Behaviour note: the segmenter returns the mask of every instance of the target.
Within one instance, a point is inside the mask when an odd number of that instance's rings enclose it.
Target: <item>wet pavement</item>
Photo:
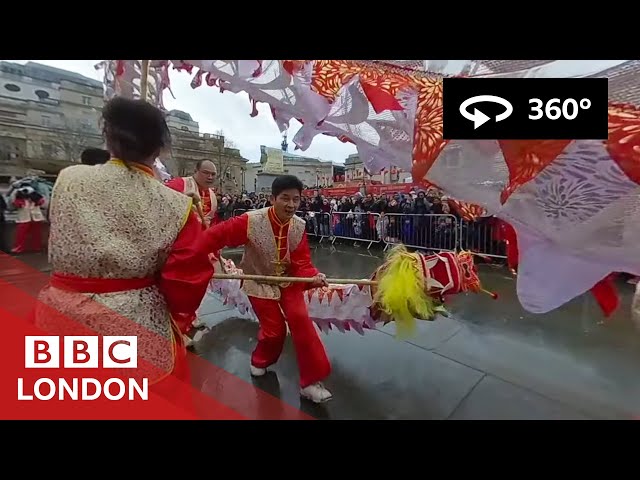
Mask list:
[[[40,272],[50,272],[50,266],[49,266],[46,253],[26,253],[18,255],[12,255],[8,256],[4,253],[0,251],[0,279],[5,280],[24,291],[35,295],[47,280],[43,277]],[[11,260],[11,257],[21,262],[27,267],[22,267],[15,261]]]
[[[628,419],[640,414],[640,334],[629,321],[629,309],[633,286],[620,282],[619,287],[622,297],[621,307],[615,315],[606,321],[592,298],[587,294],[548,314],[535,315],[525,312],[517,302],[514,278],[504,267],[481,265],[480,272],[484,285],[499,294],[498,301],[484,295],[458,295],[448,306],[452,317],[419,323],[419,333],[409,341],[395,340],[393,324],[361,336],[355,332],[321,334],[334,368],[326,383],[335,399],[319,407],[299,398],[295,357],[290,337],[280,360],[265,379],[251,379],[248,370],[250,355],[256,340],[257,324],[211,297],[205,300],[200,312],[202,320],[212,328],[195,347],[195,352],[215,364],[320,419]],[[381,262],[380,253],[352,246],[315,246],[313,257],[318,268],[334,277],[367,277]],[[239,261],[240,253],[230,252],[227,256]]]
[[[48,272],[52,269],[48,263],[47,254],[45,253],[23,253],[25,254],[14,255],[10,255],[11,257],[24,263],[35,270],[43,272]],[[0,265],[0,272],[4,278],[4,276],[16,274],[24,274],[24,269],[15,270],[15,272],[4,268],[5,262],[1,262]],[[14,265],[11,261],[6,263],[9,264]],[[0,255],[4,255],[1,252]]]
[[[622,305],[613,317],[605,321],[594,300],[587,294],[548,314],[535,315],[524,312],[516,299],[514,278],[504,267],[481,265],[480,273],[485,287],[500,294],[496,301],[484,295],[459,295],[447,306],[452,316],[431,322],[420,322],[418,334],[409,341],[395,340],[393,324],[361,336],[355,332],[321,334],[332,362],[333,372],[325,383],[335,396],[329,403],[317,406],[299,398],[297,369],[292,343],[288,337],[281,359],[264,379],[251,379],[248,369],[250,356],[256,340],[258,324],[213,297],[207,297],[200,310],[201,319],[212,329],[196,344],[194,351],[214,364],[278,397],[318,419],[628,419],[640,415],[640,333],[630,324],[629,311],[633,286],[619,283]],[[312,245],[314,262],[320,270],[334,277],[367,277],[381,262],[381,253],[350,246]],[[45,255],[24,255],[19,258],[40,270],[47,270]],[[242,252],[229,251],[226,256],[238,261]]]

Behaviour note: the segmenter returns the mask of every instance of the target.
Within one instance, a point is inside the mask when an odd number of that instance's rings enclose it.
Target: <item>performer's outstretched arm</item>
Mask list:
[[[175,319],[181,317],[188,318],[194,315],[204,297],[209,282],[214,272],[214,268],[205,252],[200,251],[195,248],[198,239],[202,234],[202,227],[195,214],[190,213],[187,221],[178,236],[172,247],[167,260],[160,273],[159,282],[159,288],[166,300],[170,312]]]
[[[248,216],[243,214],[211,227],[201,234],[198,239],[195,246],[196,250],[205,254],[214,253],[226,247],[238,247],[247,243],[248,239],[247,235],[248,225]]]

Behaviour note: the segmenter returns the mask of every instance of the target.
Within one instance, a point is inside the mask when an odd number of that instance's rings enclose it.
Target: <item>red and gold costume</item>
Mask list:
[[[165,185],[172,189],[187,195],[191,195],[197,192],[200,197],[204,216],[209,225],[206,226],[217,224],[217,197],[213,188],[203,188],[199,186],[193,177],[177,177],[166,182]]]
[[[176,318],[192,315],[200,305],[214,269],[207,258],[194,251],[196,240],[202,233],[201,224],[192,211],[192,199],[167,188],[155,178],[151,169],[139,164],[126,164],[114,158],[103,165],[95,166],[78,165],[64,169],[59,175],[52,194],[50,213],[51,225],[49,255],[53,271],[49,285],[42,290],[35,314],[35,324],[46,330],[61,328],[49,306],[62,316],[75,319],[66,328],[72,332],[80,323],[103,335],[138,335],[138,358],[144,358],[161,373],[149,378],[150,384],[156,383],[171,374],[189,377],[181,332],[191,325],[178,325]]]
[[[214,189],[210,188],[203,188],[198,185],[194,177],[177,177],[172,179],[165,183],[166,186],[185,195],[192,195],[197,192],[201,199],[202,212],[206,223],[202,226],[203,230],[217,223],[217,198]],[[181,314],[180,321],[186,325],[193,326],[197,320],[197,315],[195,311],[191,314]],[[219,256],[221,252],[217,251],[213,252],[212,261]],[[196,216],[202,225],[202,220],[198,214]]]
[[[318,334],[308,314],[303,295],[310,285],[297,283],[289,284],[268,284],[245,280],[242,285],[242,289],[249,299],[260,324],[257,346],[253,352],[251,362],[254,367],[266,368],[277,361],[282,351],[287,332],[286,323],[289,327],[295,347],[300,374],[301,388],[306,387],[322,380],[330,374],[330,363]],[[241,266],[245,274],[274,276],[313,277],[319,273],[312,263],[303,220],[296,216],[284,223],[279,220],[272,207],[251,211],[226,221],[209,229],[202,235],[197,248],[204,252],[216,251],[225,247],[246,246]]]
[[[30,199],[16,198],[13,203],[17,210],[15,247],[12,250],[13,253],[22,253],[30,250],[36,252],[42,250],[42,232],[41,227],[45,220],[41,208],[45,203],[45,199],[41,198],[36,202]]]

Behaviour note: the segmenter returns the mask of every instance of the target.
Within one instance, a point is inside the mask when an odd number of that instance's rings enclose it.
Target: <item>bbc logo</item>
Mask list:
[[[100,352],[99,336],[25,336],[25,368],[47,368],[51,369],[64,368],[99,368],[120,369],[125,368],[130,369],[137,368],[137,336],[102,336],[102,352]],[[61,337],[63,347],[61,360]]]

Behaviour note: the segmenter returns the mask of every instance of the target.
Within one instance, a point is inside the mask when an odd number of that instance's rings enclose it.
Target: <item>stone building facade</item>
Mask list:
[[[102,83],[75,73],[31,62],[24,65],[1,61],[0,66],[0,183],[4,183],[12,176],[22,176],[34,171],[44,176],[55,177],[62,168],[78,161],[82,151],[89,146],[99,147],[103,145],[98,122],[103,103]]]
[[[250,192],[261,192],[270,193],[271,185],[274,179],[280,174],[288,174],[297,176],[306,187],[322,186],[327,187],[333,185],[334,169],[334,162],[283,152],[282,172],[278,173],[274,172],[269,172],[265,167],[267,160],[267,147],[262,144],[260,163],[247,163],[246,180],[245,178],[246,190]]]
[[[411,172],[396,167],[392,167],[383,171],[373,175],[369,175],[357,153],[348,156],[344,163],[345,171],[345,182],[349,184],[370,181],[387,185],[391,184],[412,182]],[[456,146],[450,146],[438,155],[437,162],[440,162],[452,169],[461,167],[461,149]]]
[[[410,172],[408,172],[396,167],[392,167],[376,174],[370,175],[367,171],[362,161],[357,153],[348,156],[345,160],[345,183],[354,183],[368,181],[378,182],[384,184],[403,183],[406,179],[410,177]]]
[[[62,168],[79,162],[82,151],[89,147],[105,147],[99,122],[104,103],[102,82],[68,71],[32,62],[23,65],[11,62],[0,61],[0,185],[8,183],[11,177],[20,177],[35,173],[53,180]],[[172,152],[164,159],[172,175],[189,175],[194,171],[197,161],[207,159],[215,163],[220,171],[218,188],[225,193],[240,193],[243,189],[247,160],[242,158],[237,149],[225,147],[224,136],[199,133],[199,126],[188,113],[174,110],[167,114],[167,122],[172,134],[173,142]]]

